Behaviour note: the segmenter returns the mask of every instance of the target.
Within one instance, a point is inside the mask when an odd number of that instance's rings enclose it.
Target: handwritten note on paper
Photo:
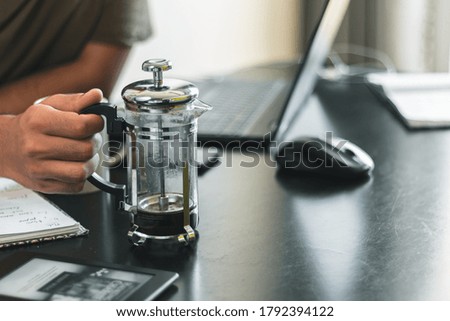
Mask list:
[[[78,223],[69,216],[64,214],[56,207],[31,190],[25,188],[11,180],[0,177],[0,235],[19,234],[77,225]]]

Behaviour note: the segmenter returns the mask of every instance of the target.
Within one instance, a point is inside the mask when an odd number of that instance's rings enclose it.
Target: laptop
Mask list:
[[[309,40],[308,46],[304,55],[298,58],[298,63],[293,64],[279,64],[250,68],[238,73],[207,81],[195,82],[201,92],[199,98],[213,106],[213,110],[203,115],[199,122],[198,139],[203,146],[212,143],[229,144],[233,142],[253,142],[263,143],[270,137],[276,141],[282,141],[293,120],[313,91],[317,81],[318,73],[323,67],[348,7],[350,0],[326,0],[314,31]]]

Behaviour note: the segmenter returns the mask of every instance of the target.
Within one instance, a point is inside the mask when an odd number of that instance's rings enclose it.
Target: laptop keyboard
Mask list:
[[[204,84],[199,86],[201,100],[213,106],[213,110],[203,115],[199,121],[199,133],[202,135],[213,136],[242,136],[249,127],[253,125],[258,118],[269,108],[281,91],[286,86],[286,82],[282,80],[266,81],[258,81],[232,80],[234,81],[213,82]]]

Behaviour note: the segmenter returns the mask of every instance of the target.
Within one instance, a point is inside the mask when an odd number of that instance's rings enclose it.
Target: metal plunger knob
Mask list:
[[[164,59],[149,59],[142,64],[142,70],[145,71],[153,72],[153,77],[155,88],[162,88],[163,86],[163,71],[167,71],[172,69],[172,65],[171,61]]]

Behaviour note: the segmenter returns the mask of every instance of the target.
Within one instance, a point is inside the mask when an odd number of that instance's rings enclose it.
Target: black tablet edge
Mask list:
[[[51,254],[28,251],[22,251],[20,252],[16,252],[0,260],[0,280],[16,270],[34,258],[39,258],[56,261],[97,267],[104,267],[117,270],[144,274],[153,276],[147,282],[142,285],[139,289],[126,299],[126,301],[147,301],[155,299],[157,297],[173,283],[179,277],[178,273],[169,271],[111,263],[102,262],[94,260],[82,259]],[[0,300],[31,301],[26,299],[17,297],[12,297],[0,294]]]

